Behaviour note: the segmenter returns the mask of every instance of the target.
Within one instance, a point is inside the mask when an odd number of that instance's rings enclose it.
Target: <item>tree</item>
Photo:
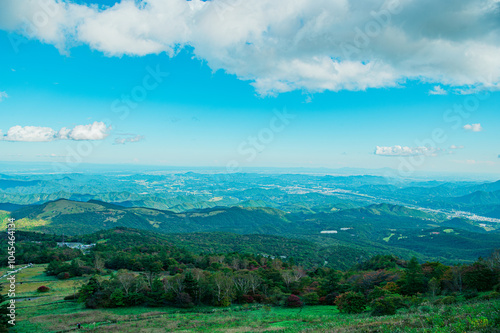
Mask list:
[[[292,271],[288,270],[282,270],[280,273],[284,283],[285,283],[287,290],[291,289],[290,288],[291,283],[294,281],[294,276]]]
[[[173,292],[175,296],[176,295],[177,295],[184,291],[184,278],[179,274],[176,275],[172,277],[167,277],[163,280],[163,284],[165,292]]]
[[[404,295],[414,295],[418,293],[424,292],[426,286],[424,276],[422,269],[420,265],[414,256],[409,262],[405,273],[402,279],[398,281],[400,285],[401,291]]]
[[[192,300],[197,300],[199,297],[199,285],[197,279],[196,281],[192,273],[192,272],[189,271],[185,274],[183,283],[184,285],[184,291],[190,296]]]
[[[330,271],[327,275],[325,280],[321,286],[322,290],[323,290],[325,295],[333,293],[338,291],[339,289],[339,283],[342,277],[342,273],[339,271],[334,270],[330,270]]]
[[[94,262],[94,268],[95,268],[98,273],[99,271],[99,273],[103,271],[105,267],[105,263],[101,256],[100,255],[96,253],[95,255]]]
[[[440,290],[440,282],[437,278],[433,277],[429,282],[429,290],[433,298],[434,297],[435,297]]]
[[[367,302],[363,294],[356,292],[347,292],[342,294],[336,298],[335,304],[340,312],[349,313],[359,313],[363,312],[366,308]]]
[[[252,294],[256,294],[257,289],[258,289],[262,282],[262,279],[256,274],[252,272],[250,272],[247,276],[248,282],[252,291]]]
[[[234,284],[233,279],[227,275],[221,272],[217,272],[213,277],[213,280],[215,288],[215,305],[225,307],[230,305],[231,303]]]
[[[153,282],[156,277],[158,277],[160,272],[162,271],[163,265],[161,261],[154,261],[154,259],[150,257],[145,260],[143,265],[145,270],[144,275],[146,281],[150,289],[152,289]]]
[[[134,283],[136,278],[134,274],[124,269],[122,269],[117,272],[116,276],[116,279],[125,291],[125,295],[128,295],[130,290]]]
[[[248,277],[248,274],[239,273],[233,277],[234,285],[236,293],[240,296],[248,293],[248,291],[252,288],[250,280]]]

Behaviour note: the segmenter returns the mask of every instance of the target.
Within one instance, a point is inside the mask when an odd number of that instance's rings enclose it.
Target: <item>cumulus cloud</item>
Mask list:
[[[462,127],[467,131],[476,132],[481,132],[483,129],[481,125],[482,124],[476,123],[478,124],[468,124]]]
[[[73,128],[68,134],[67,132],[67,137],[72,140],[104,140],[108,135],[108,131],[112,128],[108,128],[105,123],[96,121],[92,124],[86,125],[78,125]]]
[[[58,131],[48,127],[28,126],[14,126],[9,129],[6,134],[0,137],[0,140],[9,141],[36,142],[47,142],[57,140],[102,140],[106,138],[111,127],[106,126],[103,122],[94,122],[93,124],[85,125],[78,125],[71,129],[63,128]]]
[[[447,95],[448,93],[447,91],[442,88],[442,87],[438,85],[439,86],[434,86],[432,90],[429,91],[429,94],[432,95]]]
[[[9,97],[7,93],[3,91],[0,91],[0,101],[1,103],[4,99]]]
[[[413,147],[394,145],[396,146],[383,147],[377,146],[375,150],[375,155],[386,156],[414,156],[421,155],[432,156],[436,156],[440,153],[444,151],[444,150],[438,148],[422,147]]]
[[[164,52],[174,57],[181,47],[191,46],[196,57],[207,62],[213,70],[221,70],[250,82],[261,95],[274,94],[295,90],[304,90],[312,92],[350,90],[397,86],[409,79],[445,85],[453,89],[463,87],[469,89],[476,87],[500,88],[500,2],[496,0],[456,0],[449,2],[430,0],[411,1],[389,0],[370,0],[362,2],[351,0],[303,0],[287,1],[265,0],[253,1],[231,0],[193,1],[179,0],[124,0],[110,7],[91,6],[65,1],[48,0],[35,2],[27,0],[5,0],[0,2],[0,29],[17,32],[56,46],[64,53],[74,45],[85,44],[110,56],[158,54]],[[442,88],[431,90],[439,94]]]
[[[144,139],[144,136],[140,135],[136,135],[136,136],[124,138],[116,138],[114,144],[120,144],[133,143],[141,141]]]
[[[52,129],[47,127],[27,126],[24,127],[20,126],[15,126],[10,128],[6,134],[3,139],[7,141],[14,141],[37,142],[44,142],[51,141],[56,139],[56,132]]]

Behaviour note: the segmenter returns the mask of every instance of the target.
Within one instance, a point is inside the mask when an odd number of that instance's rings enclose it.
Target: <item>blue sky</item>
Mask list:
[[[188,37],[172,28],[172,36],[156,36],[157,44],[147,45],[151,40],[142,34],[123,44],[113,43],[120,39],[114,35],[104,42],[80,26],[77,34],[62,37],[42,29],[33,35],[0,15],[0,108],[2,139],[0,143],[1,160],[64,163],[108,163],[182,166],[357,167],[374,168],[389,167],[404,170],[447,171],[498,173],[500,164],[498,144],[500,137],[498,77],[499,64],[494,61],[486,72],[494,75],[484,79],[473,76],[483,68],[479,62],[476,69],[468,62],[447,65],[446,60],[423,56],[418,66],[404,67],[401,60],[390,59],[386,50],[370,60],[372,64],[386,62],[381,66],[336,76],[337,68],[329,75],[330,61],[337,61],[335,50],[316,49],[317,56],[298,47],[293,50],[276,48],[276,61],[271,61],[265,51],[257,52],[270,44],[267,36],[274,34],[277,41],[298,36],[301,31],[268,28],[259,39],[251,26],[245,43],[211,41],[197,32]],[[108,11],[112,16],[101,19],[112,21],[149,8],[136,4],[122,10],[111,1],[101,2],[101,8],[89,7],[87,2],[80,1],[72,5],[79,10],[93,10],[80,16],[97,21]],[[376,36],[371,43],[375,51],[383,44],[385,36]],[[458,105],[473,111],[459,115],[450,111]],[[234,0],[232,9],[224,16],[236,15],[241,2]],[[466,52],[468,45],[456,36],[451,39]],[[338,65],[349,64],[350,59],[339,59]],[[136,95],[127,107],[126,95]],[[159,81],[150,73],[160,71]],[[63,15],[75,15],[66,7]],[[329,54],[328,62],[317,57]],[[17,4],[13,2],[4,11],[13,9]],[[485,39],[483,47],[490,46],[491,41]],[[14,8],[21,15],[23,8]],[[305,62],[294,69],[298,61]],[[357,64],[365,66],[365,59]],[[181,4],[172,0],[172,6]],[[287,63],[293,55],[295,61]]]

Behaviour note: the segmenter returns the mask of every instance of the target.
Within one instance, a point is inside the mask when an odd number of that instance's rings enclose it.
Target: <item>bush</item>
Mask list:
[[[65,297],[64,296],[64,300],[78,300],[79,296],[80,296],[79,293],[75,293],[77,294],[72,294]]]
[[[191,296],[188,293],[182,292],[178,294],[175,299],[175,303],[177,307],[186,308],[188,308],[194,306]]]
[[[419,311],[422,313],[429,313],[433,310],[432,309],[431,307],[426,305],[423,305],[419,307]]]
[[[51,289],[50,288],[45,286],[41,286],[37,288],[37,291],[40,292],[47,292]]]
[[[268,302],[268,300],[264,295],[258,294],[253,294],[252,296],[255,302],[260,303],[264,303]]]
[[[242,303],[247,304],[253,303],[255,301],[253,297],[250,295],[242,295],[241,300]]]
[[[491,292],[480,296],[479,299],[484,300],[489,300],[496,299],[500,298],[500,293],[498,292]]]
[[[70,276],[69,272],[62,272],[58,274],[57,277],[57,278],[61,280],[70,278]]]
[[[365,297],[360,293],[354,292],[350,292],[344,293],[336,298],[335,304],[336,304],[340,312],[349,313],[359,313],[363,312],[366,308],[367,304]]]
[[[285,305],[286,299],[290,296],[284,293],[278,288],[275,288],[271,290],[271,295],[269,298],[269,303],[275,306],[281,306]]]
[[[303,303],[298,296],[291,294],[287,299],[285,303],[287,307],[295,308],[302,307],[303,305]]]
[[[468,290],[463,293],[464,298],[468,300],[475,298],[479,296],[479,293],[475,290]]]
[[[303,299],[305,304],[308,305],[317,305],[319,302],[319,296],[316,292],[313,292],[303,295]]]
[[[382,298],[394,294],[389,291],[385,289],[379,287],[375,287],[368,295],[367,298],[370,302],[380,298]]]
[[[328,305],[335,305],[335,302],[336,298],[341,294],[335,292],[328,294],[325,298],[325,304]]]
[[[392,315],[396,314],[397,307],[396,306],[395,298],[393,297],[387,296],[389,297],[381,297],[373,300],[370,304],[372,310],[371,314],[374,316],[379,316]]]
[[[435,301],[434,302],[435,305],[449,305],[453,304],[457,302],[457,298],[453,296],[448,296],[444,297]]]

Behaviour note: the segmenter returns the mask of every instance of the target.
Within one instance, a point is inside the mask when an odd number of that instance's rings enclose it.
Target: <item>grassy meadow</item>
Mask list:
[[[14,332],[68,332],[76,329],[77,323],[81,323],[83,331],[96,332],[388,332],[500,332],[500,299],[487,300],[488,295],[484,295],[483,300],[467,302],[459,305],[444,305],[438,306],[426,303],[407,309],[400,310],[395,316],[372,317],[368,312],[355,315],[342,314],[333,306],[306,306],[301,309],[294,309],[256,305],[233,306],[228,308],[207,307],[192,309],[180,309],[169,307],[151,308],[141,307],[92,310],[77,302],[64,300],[65,296],[71,295],[87,278],[60,280],[44,275],[45,265],[36,265],[20,272],[17,277],[17,320]],[[51,290],[43,294],[36,290],[41,285],[48,286]],[[2,284],[6,287],[6,280],[1,280]]]

